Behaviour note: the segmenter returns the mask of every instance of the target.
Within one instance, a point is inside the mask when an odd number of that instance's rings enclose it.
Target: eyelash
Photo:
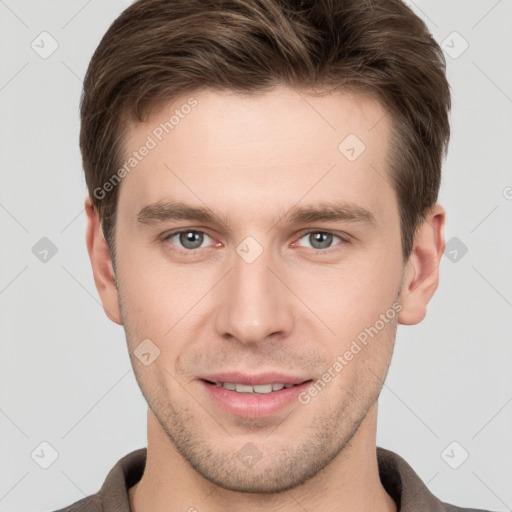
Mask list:
[[[319,252],[327,253],[334,249],[339,245],[349,243],[349,240],[331,231],[316,229],[318,230],[310,230],[302,232],[299,236],[297,240],[301,240],[304,236],[316,233],[328,234],[339,239],[339,243],[324,249],[316,249],[312,247],[305,247],[318,253]],[[204,231],[193,229],[180,229],[167,234],[163,238],[164,241],[168,241],[172,238],[183,233],[188,233],[190,232],[203,234],[210,238],[214,239]],[[187,249],[178,247],[174,244],[172,244],[177,252],[189,255],[208,248],[209,247],[201,247],[194,249]]]

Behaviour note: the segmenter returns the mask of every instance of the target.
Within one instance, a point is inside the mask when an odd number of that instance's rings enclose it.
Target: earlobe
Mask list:
[[[87,197],[85,204],[85,210],[87,218],[86,242],[92,268],[95,283],[103,305],[105,312],[109,319],[122,326],[122,318],[120,313],[118,292],[115,280],[115,275],[111,258],[107,243],[104,238],[97,209],[94,206],[90,197]]]
[[[403,308],[398,318],[399,324],[412,325],[421,322],[426,315],[427,305],[437,289],[439,281],[439,264],[444,251],[445,242],[444,238],[445,212],[441,205],[435,204],[425,217],[424,221],[415,233],[413,248],[405,269],[401,303]]]

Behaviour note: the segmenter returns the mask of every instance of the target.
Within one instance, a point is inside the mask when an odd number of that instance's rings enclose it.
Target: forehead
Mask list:
[[[312,201],[332,196],[378,209],[384,207],[383,201],[395,198],[387,177],[387,159],[390,129],[390,120],[381,104],[373,98],[352,93],[338,92],[316,96],[281,86],[270,91],[249,96],[227,91],[200,91],[177,99],[153,112],[145,122],[131,126],[126,139],[126,163],[131,159],[132,166],[123,180],[119,200],[119,214],[123,208],[139,209],[149,204],[168,199],[186,201],[196,204],[205,203],[211,208],[241,208],[250,213],[251,205],[258,206],[258,216],[267,207],[275,211],[291,206],[304,198]]]

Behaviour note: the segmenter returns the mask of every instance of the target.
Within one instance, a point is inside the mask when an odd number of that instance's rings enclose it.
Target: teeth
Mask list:
[[[226,389],[242,393],[246,393],[267,394],[272,392],[281,390],[284,388],[289,388],[293,386],[293,384],[284,384],[280,383],[272,384],[254,385],[256,386],[247,385],[236,383],[227,383],[215,382],[215,387],[223,387]]]
[[[249,385],[237,384],[236,383],[236,388],[235,388],[237,392],[246,393],[250,393],[254,391],[253,387]]]
[[[268,384],[264,385],[257,385],[253,386],[254,392],[259,393],[265,394],[269,393],[273,391],[273,387],[272,384]]]

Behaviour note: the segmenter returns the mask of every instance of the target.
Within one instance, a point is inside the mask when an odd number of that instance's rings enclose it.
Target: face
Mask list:
[[[386,161],[391,124],[380,104],[371,98],[338,92],[318,97],[280,87],[256,96],[243,96],[228,92],[201,91],[154,111],[146,123],[133,126],[126,142],[128,160],[137,151],[137,163],[121,182],[116,229],[116,286],[101,295],[112,318],[124,325],[135,375],[152,413],[174,447],[203,477],[227,489],[271,493],[298,485],[325,468],[345,447],[376,403],[392,354],[404,277],[397,198],[390,184]],[[165,124],[177,108],[179,112],[171,128]]]

